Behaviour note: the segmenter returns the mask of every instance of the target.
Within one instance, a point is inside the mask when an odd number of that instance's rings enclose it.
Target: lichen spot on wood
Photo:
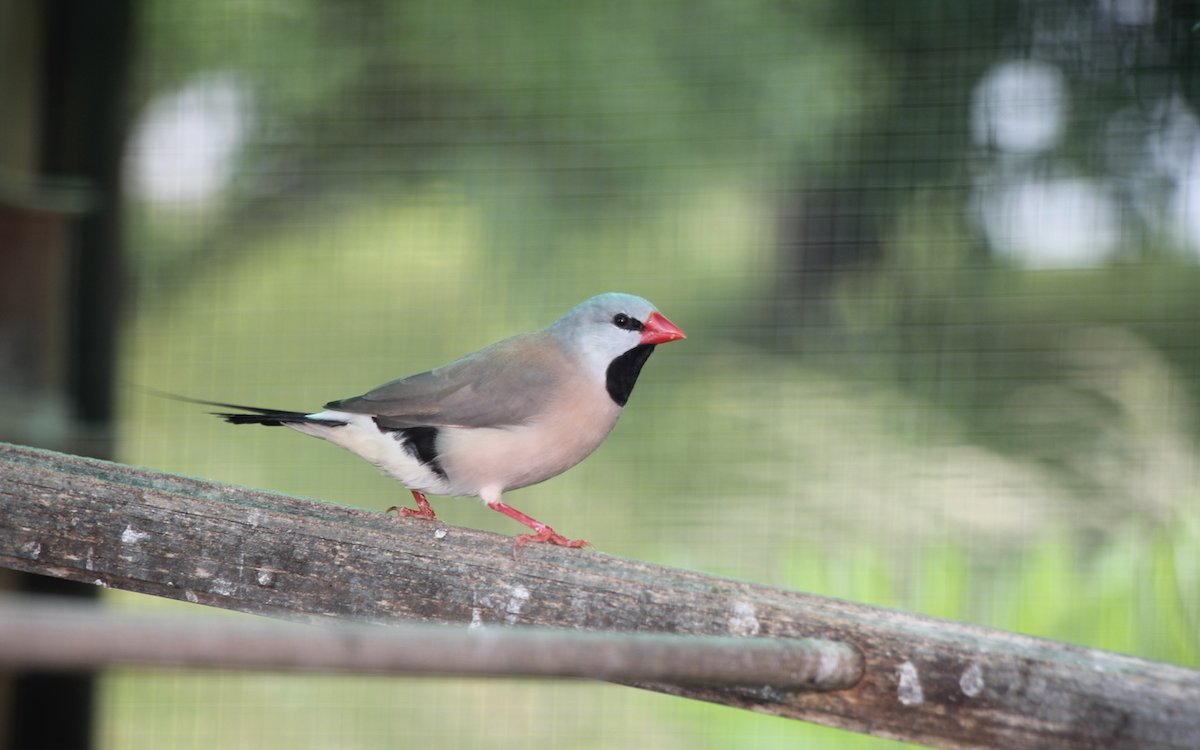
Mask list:
[[[231,582],[220,578],[217,578],[212,580],[211,589],[212,592],[222,596],[231,596],[235,591],[235,587]]]
[[[898,699],[904,706],[916,706],[925,702],[917,668],[912,662],[906,660],[899,667]]]
[[[750,601],[738,600],[733,603],[731,615],[727,622],[728,631],[733,635],[742,636],[752,636],[758,634],[761,628],[755,607]]]
[[[525,586],[517,585],[512,588],[510,592],[510,596],[505,606],[506,620],[509,624],[515,624],[518,620],[520,614],[525,602],[530,598],[530,592]]]
[[[140,531],[133,529],[131,525],[126,525],[121,536],[121,542],[124,544],[137,544],[150,536],[148,532]]]
[[[972,663],[963,673],[960,678],[959,683],[960,687],[965,695],[969,697],[975,697],[982,693],[985,686],[982,673],[982,669],[978,663]]]

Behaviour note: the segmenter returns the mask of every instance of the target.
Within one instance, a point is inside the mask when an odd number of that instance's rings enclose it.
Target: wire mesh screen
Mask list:
[[[141,5],[139,87],[126,167],[131,271],[138,281],[122,358],[125,381],[194,397],[304,411],[438,365],[511,334],[543,327],[587,296],[616,289],[648,297],[689,335],[652,356],[614,433],[593,456],[558,478],[505,496],[516,507],[606,552],[1192,665],[1200,664],[1200,531],[1196,401],[1200,388],[1200,137],[1196,3],[1148,0],[891,2],[255,3],[222,1]],[[886,742],[611,686],[122,672],[107,678],[99,730],[105,748],[490,746],[659,747],[887,746]],[[290,431],[227,426],[196,408],[130,390],[122,395],[122,461],[378,510],[405,500],[405,490],[350,453]],[[446,522],[512,534],[525,530],[470,499],[432,498]]]

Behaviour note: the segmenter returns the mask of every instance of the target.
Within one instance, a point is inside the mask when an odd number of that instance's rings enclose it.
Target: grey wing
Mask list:
[[[566,362],[558,347],[537,346],[528,334],[503,341],[436,369],[389,382],[362,395],[328,403],[325,408],[374,415],[383,428],[399,428],[427,426],[503,427],[527,423],[541,413],[555,384],[559,382]]]

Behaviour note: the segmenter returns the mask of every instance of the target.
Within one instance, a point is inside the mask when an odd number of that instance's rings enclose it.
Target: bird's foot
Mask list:
[[[489,507],[531,528],[535,533],[518,535],[514,540],[513,554],[515,558],[522,547],[530,543],[545,543],[572,548],[580,548],[590,545],[586,541],[569,539],[559,534],[547,525],[498,500],[492,500],[487,503]]]
[[[418,506],[416,509],[398,506],[393,506],[389,508],[384,512],[395,512],[402,517],[412,517],[433,520],[437,520],[437,517],[426,496],[421,492],[414,490],[410,490]]]
[[[580,539],[569,539],[556,532],[548,526],[544,526],[535,533],[518,535],[514,540],[514,553],[529,543],[545,543],[572,548],[579,548],[590,546],[590,542]]]

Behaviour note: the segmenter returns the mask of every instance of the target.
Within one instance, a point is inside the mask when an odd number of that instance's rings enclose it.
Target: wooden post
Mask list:
[[[751,686],[638,683],[641,687],[938,747],[957,748],[1194,748],[1200,745],[1200,671],[962,624],[718,578],[580,550],[531,545],[514,558],[510,538],[413,519],[406,519],[27,448],[0,445],[0,565],[225,608],[288,618],[345,618],[376,621],[405,620],[481,626],[534,625],[613,632],[782,639],[814,638],[850,644],[864,657],[864,677],[851,689],[823,692]]]

